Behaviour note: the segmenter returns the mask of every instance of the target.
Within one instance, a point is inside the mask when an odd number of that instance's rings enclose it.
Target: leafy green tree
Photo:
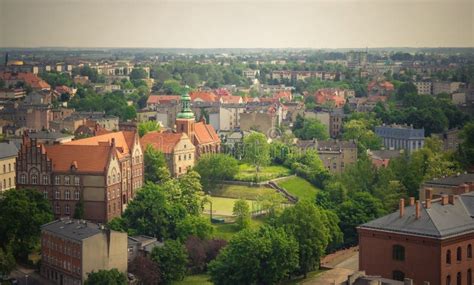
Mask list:
[[[167,240],[163,247],[156,247],[152,250],[151,255],[151,259],[159,265],[161,271],[163,282],[168,285],[172,281],[182,280],[186,273],[188,258],[187,254],[186,249],[179,241],[173,240]]]
[[[9,245],[12,247],[12,251],[15,257],[23,260],[27,259],[29,253],[38,245],[40,236],[40,226],[53,220],[53,216],[49,202],[43,196],[39,191],[31,189],[23,189],[19,190],[9,190],[5,192],[0,200],[0,244],[4,246]]]
[[[73,218],[76,219],[83,219],[84,215],[84,203],[82,199],[80,199],[76,204],[74,211]]]
[[[5,248],[4,250],[1,246],[0,249],[0,277],[3,276],[8,276],[15,267],[16,265],[15,259],[13,255],[10,247]]]
[[[462,165],[467,169],[474,167],[474,123],[472,122],[465,125],[460,134],[460,138],[462,139],[462,143],[460,144],[459,149],[457,153],[457,156]]]
[[[154,149],[151,145],[147,145],[145,149],[144,156],[144,163],[145,167],[144,172],[146,181],[150,181],[156,183],[170,179],[170,173],[166,161],[164,154],[160,151]]]
[[[201,239],[209,239],[212,234],[214,229],[210,223],[209,219],[204,217],[196,216],[187,216],[186,218],[178,222],[176,226],[177,237],[180,241],[184,241],[190,236],[195,236]]]
[[[207,191],[205,192],[210,192],[213,187],[218,183],[225,180],[232,180],[239,170],[238,161],[230,155],[222,154],[206,154],[208,155],[201,156],[196,165],[194,169],[200,174],[202,183],[204,187]]]
[[[137,80],[146,79],[148,76],[147,72],[142,68],[135,68],[131,71],[130,75],[130,79],[135,80]]]
[[[86,285],[124,285],[128,284],[127,276],[123,273],[114,268],[115,269],[107,270],[100,270],[96,272],[92,271],[94,272],[89,273],[87,279],[84,283]]]
[[[160,124],[155,121],[148,121],[140,123],[139,122],[138,128],[139,136],[142,137],[147,133],[150,132],[155,131],[159,131],[161,127]]]
[[[298,202],[295,206],[286,208],[278,219],[276,224],[286,230],[284,231],[293,236],[298,244],[299,252],[299,267],[293,272],[297,274],[302,274],[306,277],[307,273],[312,270],[319,267],[320,260],[324,253],[329,242],[330,236],[329,230],[325,224],[323,214],[311,201],[303,200]]]
[[[181,190],[179,197],[179,201],[185,208],[189,214],[194,215],[201,215],[202,210],[201,198],[204,193],[202,191],[202,186],[200,182],[201,178],[199,174],[195,171],[190,171],[185,174],[180,176],[177,181],[178,185]]]
[[[250,226],[250,221],[251,217],[250,212],[250,208],[246,200],[242,199],[238,200],[234,202],[233,210],[233,214],[236,218],[235,221],[239,228],[242,229],[246,228]]]
[[[249,163],[255,167],[257,182],[258,180],[258,172],[260,171],[260,167],[267,165],[270,161],[270,148],[265,135],[261,133],[256,132],[252,132],[252,133],[244,137],[244,159]]]
[[[133,273],[139,280],[143,284],[160,284],[162,280],[161,277],[161,273],[159,265],[153,261],[147,256],[139,255],[133,259],[129,264],[129,272]]]
[[[415,85],[413,83],[409,82],[407,83],[403,83],[398,89],[396,93],[398,99],[400,100],[404,99],[406,95],[411,94],[417,94],[417,89]]]
[[[343,234],[339,226],[340,221],[339,218],[335,212],[331,210],[327,210],[321,209],[322,220],[326,228],[328,229],[329,233],[328,245],[326,249],[327,252],[332,252],[340,248],[343,242]]]
[[[302,128],[297,128],[293,127],[293,131],[296,137],[305,140],[317,139],[318,140],[324,140],[328,139],[328,131],[325,125],[322,124],[318,119],[312,118],[305,118],[302,124]]]
[[[343,138],[346,140],[356,140],[358,145],[359,152],[364,152],[368,149],[375,150],[379,149],[382,145],[382,141],[370,128],[368,120],[359,119],[355,119],[347,122],[343,124]]]
[[[235,284],[278,284],[284,279],[290,276],[298,265],[298,244],[292,236],[287,233],[282,229],[278,229],[267,226],[263,226],[258,230],[254,230],[246,229],[236,234],[231,240],[227,247],[223,249],[216,259],[209,264],[209,270],[213,283],[218,285]]]

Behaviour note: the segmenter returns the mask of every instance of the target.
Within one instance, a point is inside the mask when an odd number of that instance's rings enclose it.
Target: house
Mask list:
[[[389,96],[393,93],[395,89],[393,84],[388,81],[380,81],[374,80],[369,83],[367,88],[369,97],[378,95],[379,96]]]
[[[376,275],[401,281],[407,278],[413,279],[413,284],[428,284],[435,285],[456,284],[467,285],[473,282],[474,261],[473,256],[474,234],[474,192],[458,195],[448,195],[444,194],[439,198],[426,197],[424,202],[411,197],[406,207],[404,199],[400,199],[399,210],[395,212],[361,225],[357,229],[359,236],[359,270],[363,270],[369,275]]]
[[[170,102],[178,103],[180,99],[180,96],[178,95],[150,95],[147,100],[146,105],[147,109],[152,109],[158,105],[167,104],[172,103]]]
[[[194,166],[195,162],[196,149],[186,133],[162,132],[150,132],[141,137],[141,143],[144,150],[149,146],[153,147],[154,149],[162,152],[165,156],[171,176],[176,177],[186,173],[188,171]]]
[[[101,225],[79,220],[64,218],[41,226],[41,265],[40,274],[52,283],[57,284],[82,284],[86,281],[88,274],[94,271],[116,269],[120,272],[127,274],[127,234],[111,230]]]
[[[157,238],[143,235],[137,236],[128,236],[128,263],[132,262],[137,256],[148,256],[152,252],[153,248],[157,247],[161,247],[165,244],[157,240]]]
[[[18,150],[16,146],[13,142],[0,142],[0,193],[7,190],[15,188],[16,174],[15,170],[16,158],[18,154]]]
[[[213,93],[204,91],[194,91],[189,94],[192,102],[218,102],[219,100],[218,96]]]
[[[403,154],[404,150],[368,150],[367,153],[372,162],[372,164],[378,168],[383,167],[388,167],[390,160],[398,157]]]
[[[322,105],[328,104],[332,105],[337,108],[342,108],[347,100],[344,97],[344,93],[342,93],[337,89],[326,88],[324,89],[319,89],[315,94],[315,100],[317,104]]]
[[[421,148],[424,146],[424,129],[416,129],[412,126],[392,124],[393,125],[387,125],[383,124],[385,125],[375,127],[375,134],[381,138],[386,149],[403,149],[409,152],[411,152]]]
[[[474,191],[474,173],[460,173],[455,175],[444,177],[437,178],[429,181],[424,182],[421,186],[419,190],[419,195],[420,199],[425,199],[427,195],[432,197],[437,198],[444,194],[453,195],[459,195],[465,193]]]
[[[0,72],[0,78],[5,82],[6,86],[15,86],[20,82],[30,87],[34,90],[50,90],[51,86],[45,81],[40,78],[35,74],[30,72],[21,72],[17,73],[11,72]]]

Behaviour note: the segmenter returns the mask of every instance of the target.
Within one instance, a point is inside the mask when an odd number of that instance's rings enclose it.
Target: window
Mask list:
[[[404,281],[405,277],[405,274],[402,272],[398,270],[394,270],[396,271],[393,271],[392,275],[392,279],[400,281]]]
[[[458,285],[462,285],[462,276],[461,272],[459,272],[457,273],[456,284]]]
[[[447,264],[451,264],[451,251],[449,250],[447,250],[446,255],[446,262]]]
[[[58,205],[56,205],[55,210],[56,213],[59,214],[60,214],[60,206]]]
[[[57,190],[55,192],[55,199],[60,199],[60,192],[61,191]]]
[[[405,248],[403,246],[399,245],[394,245],[392,249],[392,256],[394,260],[403,261],[405,260]]]
[[[60,184],[60,176],[56,176],[55,179],[55,184],[58,185]]]
[[[191,159],[191,154],[188,155],[189,159]]]
[[[38,182],[38,176],[36,174],[32,174],[31,177],[31,183],[33,184],[37,184]],[[5,182],[4,184],[6,184]]]
[[[10,177],[9,179],[9,187],[13,186],[12,185],[12,181]]]
[[[65,208],[65,213],[69,215],[70,213],[70,209],[69,205],[66,205]]]
[[[46,190],[44,190],[43,193],[44,198],[47,199],[48,199],[48,191]]]
[[[64,181],[65,185],[70,185],[70,177],[69,176],[65,176]]]
[[[6,173],[6,165],[4,163],[3,168],[3,173]]]
[[[178,158],[179,161],[181,161],[181,155],[179,155]]]
[[[179,170],[179,173],[183,172],[182,171],[180,166],[178,170]]]
[[[11,172],[11,166],[10,162],[8,166],[9,172]]]
[[[79,190],[76,190],[75,193],[75,200],[79,200],[80,198],[80,194]]]
[[[467,274],[467,284],[472,284],[472,270],[470,269],[468,269]]]
[[[467,247],[467,258],[472,258],[472,246],[470,243]]]
[[[451,285],[451,277],[449,274],[446,278],[446,285]]]
[[[457,259],[457,261],[461,261],[462,259],[462,251],[461,247],[458,247],[457,250],[457,255],[456,253]]]
[[[76,186],[80,184],[80,180],[79,177],[76,176],[74,179],[74,183]]]
[[[66,190],[65,193],[65,198],[66,200],[70,200],[70,190]]]
[[[47,175],[43,175],[42,183],[45,185],[49,184],[49,180]]]

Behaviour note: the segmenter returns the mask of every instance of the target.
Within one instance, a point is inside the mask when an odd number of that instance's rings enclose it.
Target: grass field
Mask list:
[[[251,181],[258,182],[265,181],[277,178],[286,176],[291,175],[291,170],[283,166],[276,165],[270,166],[261,167],[258,176],[258,181],[256,181],[256,176],[255,167],[248,164],[240,164],[239,167],[239,173],[235,176],[234,180],[245,181]]]
[[[302,178],[297,176],[293,176],[293,177],[286,179],[278,181],[277,184],[286,190],[291,194],[298,197],[300,199],[309,199],[313,201],[318,190],[316,187],[306,180]]]
[[[269,187],[253,187],[241,185],[222,185],[212,191],[212,196],[224,197],[231,198],[237,198],[237,199],[241,198],[251,200],[256,200],[259,195],[272,194],[277,192]]]
[[[213,224],[214,230],[214,236],[217,238],[225,239],[226,240],[230,240],[234,234],[236,234],[239,230],[236,224],[234,223],[225,223],[223,224]],[[264,218],[251,218],[250,228],[257,228],[264,224]]]
[[[209,281],[209,276],[204,274],[199,274],[201,275],[189,275],[185,277],[182,281],[178,281],[171,283],[174,285],[209,285],[213,284],[213,283]]]
[[[209,197],[209,198],[212,202],[212,208],[213,214],[219,216],[219,215],[226,216],[232,216],[234,204],[238,199],[234,198],[214,197]],[[247,202],[249,205],[251,211],[257,207],[257,203],[253,201],[247,200]],[[205,203],[204,208],[204,209],[207,214],[210,210],[210,203]]]

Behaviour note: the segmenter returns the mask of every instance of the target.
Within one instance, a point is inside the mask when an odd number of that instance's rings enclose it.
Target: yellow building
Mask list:
[[[0,143],[0,192],[10,189],[15,188],[15,168],[16,158],[18,154],[18,149],[14,144],[10,142]]]

